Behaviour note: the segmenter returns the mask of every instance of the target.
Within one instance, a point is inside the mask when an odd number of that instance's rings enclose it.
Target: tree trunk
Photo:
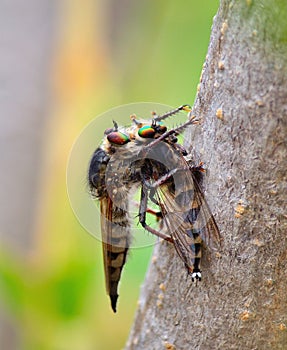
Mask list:
[[[203,280],[196,284],[191,282],[182,263],[172,245],[164,242],[156,246],[153,259],[143,287],[135,320],[126,349],[287,349],[287,248],[287,217],[286,208],[287,186],[287,23],[287,6],[285,1],[254,0],[236,1],[222,0],[213,25],[210,44],[193,113],[203,118],[200,132],[189,137],[194,149],[202,154],[201,159],[207,164],[208,170],[205,181],[206,197],[213,210],[223,238],[222,247],[218,253],[206,250],[202,266]]]

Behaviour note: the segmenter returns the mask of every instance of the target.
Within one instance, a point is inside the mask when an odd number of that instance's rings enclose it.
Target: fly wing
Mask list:
[[[109,294],[113,311],[116,312],[116,307],[118,296],[118,284],[120,280],[122,270],[125,263],[129,244],[129,228],[128,213],[124,210],[116,206],[108,196],[100,200],[101,218],[101,226],[102,238],[103,254],[105,274],[106,286],[107,294]]]
[[[156,192],[158,201],[163,213],[163,223],[169,233],[173,239],[176,250],[188,269],[192,273],[197,272],[200,280],[200,271],[199,266],[201,255],[201,251],[202,241],[212,241],[217,242],[219,239],[219,230],[208,206],[204,198],[201,188],[188,164],[182,156],[181,159],[176,165],[178,168],[171,179],[159,186]]]
[[[193,199],[192,198],[193,187],[192,182],[186,181],[185,177],[185,182],[181,182],[180,189],[177,189],[175,185],[175,191],[170,190],[172,186],[161,185],[157,191],[157,199],[160,205],[163,215],[163,226],[167,231],[168,234],[172,237],[176,251],[185,264],[188,269],[192,272],[196,257],[194,243],[194,238],[191,233],[194,227],[194,223],[191,223],[188,218],[189,212],[192,208]],[[183,174],[177,173],[177,178],[181,177],[183,181]],[[183,203],[189,202],[187,206]]]
[[[222,239],[220,233],[219,229],[213,215],[207,202],[205,198],[199,181],[194,171],[191,171],[193,180],[194,188],[195,189],[194,194],[194,199],[200,209],[197,221],[198,221],[202,229],[205,238],[204,239],[207,243],[216,244],[220,244]]]

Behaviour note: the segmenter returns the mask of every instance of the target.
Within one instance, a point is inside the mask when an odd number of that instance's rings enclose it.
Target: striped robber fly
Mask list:
[[[212,240],[217,243],[220,238],[218,227],[204,198],[201,186],[204,170],[201,163],[196,166],[186,151],[177,141],[177,136],[188,126],[199,123],[198,119],[191,115],[191,108],[187,105],[183,105],[162,115],[157,115],[154,111],[150,120],[138,120],[135,116],[131,116],[132,124],[129,128],[120,128],[114,120],[113,127],[105,131],[103,141],[100,147],[95,150],[90,162],[88,174],[88,179],[90,191],[93,197],[99,200],[101,215],[101,227],[106,286],[107,292],[110,297],[112,309],[115,313],[118,296],[118,285],[123,267],[125,263],[131,238],[130,228],[129,205],[132,201],[131,193],[138,189],[140,190],[140,199],[138,205],[138,214],[139,222],[144,229],[173,244],[192,280],[201,281],[200,259],[203,241]],[[163,124],[163,120],[176,114],[181,111],[189,112],[187,122],[173,129],[168,130]],[[146,217],[148,212],[154,212],[160,220],[159,228],[155,229],[147,224]],[[150,204],[159,209],[155,212],[149,209]]]

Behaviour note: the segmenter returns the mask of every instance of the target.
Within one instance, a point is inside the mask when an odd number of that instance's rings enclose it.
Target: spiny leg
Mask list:
[[[158,187],[166,183],[173,176],[179,171],[185,170],[189,170],[189,169],[182,167],[181,168],[177,168],[170,171],[166,174],[161,177],[156,181],[151,184],[146,180],[143,180],[142,187],[141,201],[140,208],[140,213],[142,212],[143,215],[148,212],[152,214],[156,215],[158,221],[159,218],[163,218],[163,209],[157,199],[155,198],[156,190]],[[147,208],[147,205],[148,199],[155,204],[161,208],[160,212],[156,212],[152,210]],[[145,215],[144,218],[145,220]]]
[[[184,170],[189,171],[189,168],[185,167],[179,167],[181,168],[176,168],[170,171],[166,174],[162,176],[151,184],[146,181],[144,181],[144,185],[147,189],[151,191],[149,198],[154,202],[153,195],[155,194],[155,190],[160,186],[164,184],[172,177],[178,172]],[[156,203],[154,203],[158,205],[160,204]]]
[[[192,115],[188,121],[177,127],[173,129],[171,129],[167,131],[157,138],[151,142],[147,145],[142,148],[141,152],[139,152],[139,156],[145,159],[150,149],[162,141],[174,134],[179,134],[183,132],[185,128],[191,125],[195,125],[200,123],[200,120],[195,117],[197,116]]]
[[[154,216],[155,216],[156,220],[156,221],[160,221],[161,220],[163,216],[161,211],[156,211],[150,208],[147,208],[146,212]]]
[[[162,213],[161,211],[157,211],[151,208],[147,207],[146,212],[147,213],[153,215],[155,217],[156,221],[160,221],[163,217]],[[133,206],[137,207],[138,208],[140,207],[139,203],[135,201],[132,201]],[[157,201],[155,204],[159,205],[158,204]]]
[[[140,208],[139,209],[139,221],[140,223],[143,227],[145,229],[149,232],[169,242],[173,243],[173,239],[169,236],[154,229],[148,225],[146,223],[147,201],[148,203],[148,190],[144,184],[143,184],[141,188]]]
[[[153,118],[156,121],[160,121],[173,115],[174,115],[183,110],[189,112],[191,111],[191,106],[190,106],[186,104],[184,105],[182,105],[177,108],[167,112],[162,115],[158,115],[154,112],[152,112]]]

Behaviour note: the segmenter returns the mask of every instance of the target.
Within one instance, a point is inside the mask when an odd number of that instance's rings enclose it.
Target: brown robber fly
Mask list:
[[[188,126],[198,124],[199,120],[191,114],[190,106],[183,105],[162,115],[157,115],[154,111],[150,120],[141,120],[131,115],[132,124],[129,128],[120,127],[114,120],[113,127],[105,131],[102,144],[93,154],[89,165],[88,178],[90,191],[93,197],[99,200],[101,215],[101,227],[106,286],[107,292],[110,296],[112,309],[115,313],[118,296],[118,285],[123,267],[125,263],[131,239],[129,209],[132,202],[131,194],[139,188],[140,198],[138,205],[138,213],[139,222],[144,229],[173,244],[179,256],[183,262],[192,280],[201,281],[200,263],[202,246],[203,242],[209,242],[211,238],[215,243],[220,241],[220,234],[214,218],[204,198],[201,187],[204,171],[201,163],[196,166],[187,151],[178,143],[177,135],[181,134]],[[176,114],[181,111],[188,111],[188,121],[177,127],[169,130],[161,121]],[[153,211],[148,208],[151,204],[159,209],[155,213],[160,220],[159,228],[155,229],[146,223],[146,214]]]

